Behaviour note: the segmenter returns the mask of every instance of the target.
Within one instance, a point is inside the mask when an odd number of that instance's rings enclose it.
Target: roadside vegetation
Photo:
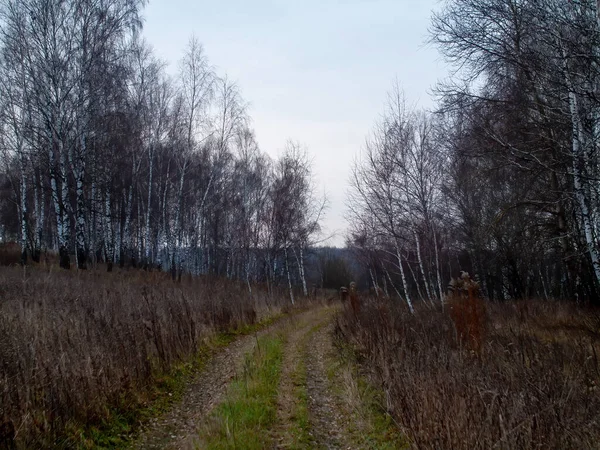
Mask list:
[[[212,353],[232,341],[237,334],[251,331],[281,312],[280,304],[290,302],[286,296],[268,293],[256,286],[251,297],[245,284],[210,278],[183,278],[180,283],[173,283],[166,273],[131,270],[106,274],[99,271],[73,272],[51,269],[14,267],[0,269],[0,418],[2,434],[0,441],[26,448],[111,446],[122,443],[140,420],[160,413],[181,393],[186,383]]]
[[[453,294],[445,307],[418,304],[413,315],[399,300],[364,297],[359,313],[348,309],[339,318],[336,325],[337,334],[352,346],[370,380],[384,390],[385,406],[412,448],[489,449],[493,448],[528,449],[540,448],[553,449],[595,448],[600,440],[600,363],[600,315],[598,311],[560,302],[534,301],[494,303],[472,298],[472,294]]]
[[[371,380],[360,365],[358,355],[350,345],[342,339],[340,335],[336,335],[334,341],[336,354],[328,362],[328,377],[331,387],[339,402],[339,407],[348,419],[350,435],[357,448],[387,450],[408,448],[407,441],[400,432],[393,419],[386,409],[384,392],[382,388]]]
[[[259,339],[253,352],[246,355],[242,374],[230,385],[226,400],[216,408],[207,425],[201,432],[200,439],[200,448],[211,449],[259,449],[270,448],[271,437],[269,433],[271,427],[276,421],[276,405],[283,355],[284,337],[278,334],[265,336]]]

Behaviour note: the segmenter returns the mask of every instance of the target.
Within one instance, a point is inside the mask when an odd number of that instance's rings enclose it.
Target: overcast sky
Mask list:
[[[306,147],[313,161],[313,167],[321,193],[325,192],[330,201],[324,225],[327,233],[339,232],[329,244],[343,246],[346,223],[344,218],[345,200],[351,164],[383,110],[387,93],[396,78],[410,103],[426,108],[432,107],[431,90],[446,74],[444,63],[434,47],[425,44],[431,11],[439,7],[438,0],[211,0],[151,0],[145,11],[145,36],[160,57],[168,62],[173,73],[191,35],[195,34],[202,43],[210,60],[220,75],[226,74],[240,86],[244,98],[250,105],[249,113],[261,149],[274,157],[281,153],[287,140],[294,140]]]

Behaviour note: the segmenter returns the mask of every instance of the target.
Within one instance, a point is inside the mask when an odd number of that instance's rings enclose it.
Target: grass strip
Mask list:
[[[201,449],[257,449],[270,448],[271,437],[270,429],[276,421],[277,395],[283,359],[283,337],[279,335],[267,335],[258,340],[256,348],[245,357],[243,372],[238,378],[233,381],[229,388],[224,402],[217,407],[200,433]]]
[[[290,376],[291,378],[293,389],[292,393],[295,400],[294,405],[293,415],[287,427],[287,431],[285,447],[293,450],[297,450],[311,448],[310,422],[309,419],[307,382],[307,368],[306,364],[307,352],[307,344],[310,337],[316,331],[323,325],[321,324],[311,328],[302,338],[298,345],[301,356]]]

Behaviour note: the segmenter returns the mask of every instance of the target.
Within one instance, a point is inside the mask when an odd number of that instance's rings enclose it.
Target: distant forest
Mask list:
[[[142,36],[144,0],[0,0],[0,240],[19,244],[22,264],[40,260],[45,253],[56,254],[62,268],[122,265],[170,271],[175,279],[183,273],[220,275],[245,282],[281,285],[308,296],[312,286],[331,287],[354,280],[377,295],[401,297],[411,309],[414,301],[442,302],[450,279],[465,270],[478,280],[483,294],[493,300],[533,298],[600,302],[600,17],[596,0],[446,0],[432,18],[429,37],[453,70],[435,89],[437,104],[433,111],[419,111],[406,103],[400,86],[393,86],[382,119],[377,123],[353,166],[348,198],[346,250],[315,250],[322,237],[320,225],[327,202],[316,194],[308,151],[290,140],[280,158],[272,159],[259,149],[240,90],[226,76],[215,71],[197,38],[192,37],[178,64],[177,75],[171,77]]]

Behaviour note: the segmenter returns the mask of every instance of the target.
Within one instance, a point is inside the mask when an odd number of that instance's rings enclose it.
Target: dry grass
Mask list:
[[[5,266],[16,265],[20,264],[21,260],[21,247],[17,244],[13,242],[5,242],[0,244],[0,266]]]
[[[125,409],[138,407],[149,398],[143,394],[150,391],[172,367],[195,355],[202,343],[217,331],[231,330],[252,323],[269,310],[273,314],[277,308],[272,299],[258,289],[252,298],[244,286],[214,279],[185,279],[180,283],[171,282],[167,274],[135,271],[106,274],[100,271],[74,272],[13,267],[0,269],[0,430],[7,436],[0,436],[0,447],[9,445],[10,434],[15,433],[18,446],[28,448],[77,446],[82,429],[101,424],[109,419],[115,408]]]
[[[476,342],[466,339],[448,310],[419,308],[413,317],[403,306],[383,304],[378,299],[365,299],[358,317],[348,310],[338,319],[337,332],[357,349],[365,367],[370,368],[374,380],[385,390],[386,406],[413,447],[423,449],[574,449],[597,448],[600,441],[600,368],[598,357],[600,350],[600,311],[577,309],[574,305],[534,301],[519,303],[487,304],[484,312],[487,332],[478,334]],[[466,336],[472,336],[470,325],[465,325]]]

